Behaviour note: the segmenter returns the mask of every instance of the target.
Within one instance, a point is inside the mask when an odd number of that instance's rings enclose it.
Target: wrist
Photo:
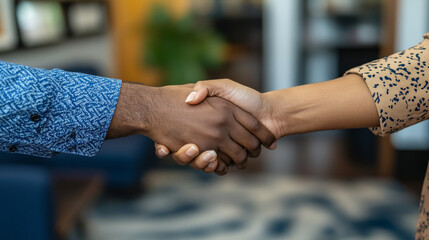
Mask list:
[[[297,134],[306,132],[305,128],[310,124],[309,120],[306,116],[306,112],[310,107],[309,101],[305,98],[300,97],[299,88],[299,87],[284,89],[264,93],[264,97],[266,101],[271,107],[271,121],[273,124],[275,132],[272,132],[279,138],[285,136]]]
[[[289,111],[286,108],[287,102],[284,100],[285,96],[278,91],[270,91],[272,92],[262,93],[262,97],[264,105],[264,109],[268,110],[262,114],[263,121],[276,137],[278,139],[284,136],[288,135],[288,128],[290,130],[288,116],[290,115],[286,113]]]
[[[151,117],[155,109],[155,105],[153,100],[159,90],[158,88],[124,82],[122,85],[119,97],[113,118],[106,138],[115,138],[138,134],[141,135],[148,135],[151,124]]]

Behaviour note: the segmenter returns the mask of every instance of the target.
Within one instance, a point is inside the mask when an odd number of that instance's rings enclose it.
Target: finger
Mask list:
[[[212,162],[211,161],[207,159],[202,159],[205,157],[202,155],[209,152],[206,152],[200,155],[189,165],[194,166],[193,164],[197,164],[195,165],[199,167],[193,167],[198,169],[198,168],[206,165],[206,166],[203,170],[204,172],[209,173],[216,171],[219,164],[219,162],[223,162],[220,164],[225,164],[219,166],[226,166],[232,163],[232,160],[224,154],[220,152],[217,156],[216,160]],[[223,175],[227,173],[225,173],[225,168],[223,168],[218,170],[219,175]],[[218,157],[220,156],[218,155],[222,156],[222,159]],[[209,162],[208,164],[206,163]]]
[[[219,79],[217,80],[201,81],[196,83],[194,86],[194,90],[190,93],[185,102],[189,104],[198,104],[202,102],[206,97],[211,96],[217,96],[229,100],[227,97],[229,93],[234,87],[237,83],[228,79]]]
[[[217,160],[211,163],[205,168],[204,169],[203,171],[207,173],[211,173],[215,171],[217,167],[218,163],[221,160]]]
[[[170,152],[168,148],[165,146],[164,145],[155,143],[155,152],[158,158],[162,158],[167,156]]]
[[[237,167],[242,168],[246,165],[246,163],[248,155],[246,150],[241,146],[232,140],[231,142],[220,146],[219,150],[229,156]]]
[[[206,168],[212,163],[216,162],[217,160],[217,155],[215,151],[211,150],[209,151],[207,151],[201,154],[192,161],[192,162],[188,165],[195,169],[201,170]]]
[[[228,170],[228,166],[227,166],[222,158],[218,156],[218,164],[216,169],[215,172],[216,175],[222,176],[226,174],[227,174]],[[219,156],[219,153],[218,154]]]
[[[264,146],[268,148],[272,148],[275,143],[276,139],[276,138],[273,133],[255,118],[250,114],[239,108],[234,109],[234,116],[237,122],[238,122],[245,128],[260,140],[260,141]]]
[[[173,154],[172,155],[173,160],[180,165],[184,165],[188,164],[193,161],[192,160],[198,156],[199,152],[198,146],[197,146],[194,144],[187,144],[183,146],[178,150],[178,151]]]
[[[231,167],[231,166],[235,166],[235,164],[231,158],[227,155],[221,151],[218,151],[218,159],[219,159],[225,163],[225,165]]]
[[[190,93],[186,99],[185,102],[189,104],[195,105],[200,103],[208,96],[208,92],[207,89],[202,89],[198,91],[195,90]]]
[[[255,158],[259,156],[261,152],[261,144],[259,140],[251,133],[238,123],[236,123],[236,127],[235,125],[230,132],[230,135],[233,140],[238,144],[245,148],[249,154],[249,156]]]
[[[234,166],[235,166],[231,158],[224,153],[220,151],[217,152],[218,156],[218,165],[215,171],[215,174],[221,176],[227,174],[229,167]]]

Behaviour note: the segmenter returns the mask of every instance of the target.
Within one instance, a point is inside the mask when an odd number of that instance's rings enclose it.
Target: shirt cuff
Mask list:
[[[49,151],[76,154],[84,156],[95,156],[101,148],[111,123],[119,96],[121,85],[121,80],[94,76],[85,74],[68,72],[59,69],[55,69],[49,72],[49,77],[54,79],[58,84],[56,88],[57,92],[53,104],[49,110],[43,117],[46,121],[40,124],[40,144],[44,143],[49,145]]]
[[[378,97],[376,91],[375,93],[374,88],[373,88],[368,85],[369,81],[367,81],[367,73],[363,72],[361,67],[358,67],[350,69],[343,75],[355,74],[360,75],[365,81],[370,91],[376,106],[379,117],[380,123],[379,127],[372,127],[368,129],[375,135],[379,136],[383,136],[387,135],[387,132],[381,119],[381,112],[383,112],[382,107],[376,102],[380,102],[378,98],[373,98],[376,96]]]
[[[122,82],[119,80],[63,71],[58,69],[52,70],[39,69],[0,61],[0,86],[2,90],[0,97],[0,151],[5,151],[43,157],[51,157],[59,152],[77,154],[85,156],[94,156],[100,149],[111,123],[119,96]]]
[[[378,112],[380,122],[379,127],[369,128],[373,133],[380,136],[384,136],[395,132],[424,120],[428,119],[428,96],[429,86],[425,70],[429,61],[429,41],[425,36],[425,40],[413,47],[387,57],[348,70],[345,74],[358,74],[364,79],[372,96]]]

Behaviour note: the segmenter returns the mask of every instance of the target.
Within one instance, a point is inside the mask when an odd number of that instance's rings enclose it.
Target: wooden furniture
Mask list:
[[[130,0],[124,1],[114,0],[110,0],[111,21],[114,40],[115,57],[117,69],[117,78],[127,81],[142,83],[146,85],[158,85],[160,82],[160,74],[155,70],[144,66],[142,57],[144,52],[143,46],[145,38],[143,31],[144,25],[149,15],[154,4],[160,4],[171,10],[175,14],[179,16],[187,12],[190,6],[190,0],[176,0],[172,1],[166,0]]]
[[[103,187],[103,183],[101,175],[87,175],[85,176],[56,176],[54,182],[54,188],[57,206],[55,230],[56,234],[59,239],[67,239],[71,231],[75,225],[83,223],[82,214],[97,198],[101,194]]]
[[[394,53],[396,30],[397,18],[397,14],[398,0],[382,0],[382,25],[381,40],[380,57],[385,57],[390,55]],[[377,163],[377,171],[379,176],[384,177],[393,178],[395,171],[395,150],[391,142],[390,136],[382,137],[378,138]]]

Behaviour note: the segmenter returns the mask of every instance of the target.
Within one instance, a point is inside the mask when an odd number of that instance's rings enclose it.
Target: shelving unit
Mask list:
[[[381,0],[351,1],[321,0],[305,0],[303,6],[303,18],[304,26],[303,47],[302,51],[304,58],[302,61],[305,66],[301,79],[301,84],[317,82],[323,81],[341,76],[345,71],[352,67],[359,65],[377,58],[380,46],[381,26]],[[313,75],[309,74],[313,69],[326,73]],[[351,56],[347,56],[350,52]]]
[[[116,72],[112,54],[112,42],[107,28],[108,24],[107,11],[104,12],[102,27],[95,31],[90,33],[77,35],[71,30],[67,12],[75,3],[93,3],[100,4],[100,7],[107,9],[107,1],[101,0],[58,0],[53,2],[59,2],[62,9],[62,17],[65,24],[62,37],[31,46],[25,45],[22,38],[22,26],[20,27],[17,15],[17,7],[22,3],[38,3],[42,1],[25,1],[21,0],[15,1],[11,0],[10,5],[12,8],[10,17],[10,21],[15,22],[14,36],[18,41],[14,48],[0,52],[0,60],[42,68],[60,68],[68,70],[73,70],[106,76],[114,77]],[[30,4],[26,6],[28,12]]]
[[[213,79],[220,78],[228,78],[258,90],[262,90],[263,74],[263,1],[250,1],[246,0],[233,2],[217,0],[207,0],[203,5],[196,0],[191,2],[191,10],[203,21],[208,22],[211,27],[225,39],[227,46],[227,50],[225,63],[220,70],[210,72],[209,78]]]

